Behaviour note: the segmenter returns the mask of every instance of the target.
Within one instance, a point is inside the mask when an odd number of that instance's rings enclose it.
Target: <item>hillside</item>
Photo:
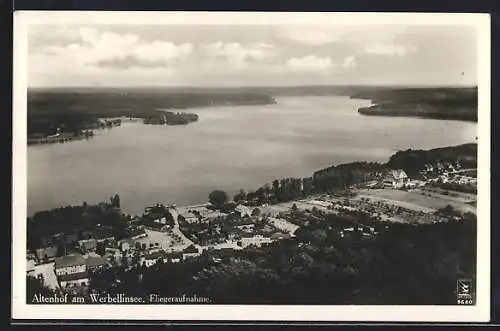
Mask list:
[[[477,121],[477,88],[407,88],[403,89],[369,90],[351,95],[351,98],[371,99],[374,105],[367,107],[359,108],[358,113],[365,115],[417,117],[435,119],[462,120],[463,121]]]

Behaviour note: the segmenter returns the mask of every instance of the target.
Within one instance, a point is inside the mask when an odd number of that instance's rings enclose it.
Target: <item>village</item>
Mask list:
[[[459,162],[454,164],[448,163],[427,164],[415,178],[411,178],[401,169],[390,170],[379,179],[356,184],[339,193],[314,193],[300,199],[272,204],[265,203],[258,206],[250,206],[244,201],[229,201],[224,208],[216,208],[209,202],[199,205],[178,207],[174,205],[157,204],[146,208],[143,215],[134,217],[129,221],[126,238],[117,240],[108,227],[101,226],[86,234],[86,239],[79,239],[73,234],[58,234],[67,244],[62,255],[56,245],[45,245],[27,254],[27,275],[42,279],[45,285],[59,291],[75,291],[89,286],[92,273],[117,266],[130,270],[139,267],[149,268],[158,263],[177,263],[204,255],[209,257],[214,263],[220,262],[224,256],[230,256],[236,251],[252,247],[261,247],[278,241],[293,239],[297,230],[312,219],[322,220],[327,215],[363,215],[374,221],[357,226],[347,225],[339,227],[339,237],[343,238],[354,233],[368,237],[377,235],[377,226],[388,222],[415,223],[435,223],[447,220],[437,211],[448,206],[460,211],[475,213],[476,194],[441,187],[442,184],[453,184],[457,187],[477,187],[476,169],[461,169]]]

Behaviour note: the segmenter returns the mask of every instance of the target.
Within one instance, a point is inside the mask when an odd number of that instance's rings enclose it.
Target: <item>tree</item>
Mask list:
[[[29,303],[33,303],[33,301],[35,297],[35,295],[48,297],[54,294],[54,291],[50,288],[44,284],[43,278],[36,278],[31,276],[27,276],[26,281],[26,302]]]
[[[105,244],[102,242],[97,242],[96,247],[96,253],[101,256],[105,255]]]
[[[217,209],[223,206],[228,200],[228,198],[227,193],[221,190],[213,190],[209,195],[209,202]]]
[[[58,240],[56,245],[57,249],[57,255],[58,257],[66,255],[66,247],[65,243],[61,240]]]
[[[113,198],[112,196],[110,199],[112,208],[113,207],[120,208],[120,198],[118,194],[115,194]]]
[[[252,212],[252,216],[259,216],[261,214],[261,210],[258,208],[254,208]]]
[[[246,200],[246,194],[244,190],[242,189],[241,188],[238,194],[234,196],[234,201],[237,202],[243,201]]]

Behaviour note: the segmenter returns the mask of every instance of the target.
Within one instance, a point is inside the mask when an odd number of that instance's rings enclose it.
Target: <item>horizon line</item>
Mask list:
[[[165,86],[86,86],[28,86],[27,89],[36,89],[40,90],[45,89],[254,89],[258,88],[263,89],[284,88],[282,89],[291,88],[329,88],[327,87],[336,88],[334,87],[341,88],[357,87],[368,88],[478,88],[478,84],[400,84],[330,84],[326,85],[270,85],[226,86],[205,86],[187,85]]]

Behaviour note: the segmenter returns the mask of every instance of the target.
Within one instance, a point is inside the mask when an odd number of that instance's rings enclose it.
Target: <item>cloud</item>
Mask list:
[[[219,42],[209,44],[204,46],[204,48],[208,56],[216,59],[223,60],[236,65],[241,65],[247,62],[253,62],[262,60],[273,57],[273,52],[274,46],[266,43],[256,43],[248,45],[244,45],[235,42],[229,43],[224,43],[219,41]]]
[[[355,68],[357,65],[356,58],[353,56],[347,56],[342,63],[342,68],[347,69]]]
[[[300,26],[290,27],[284,28],[278,33],[281,37],[298,43],[311,45],[314,46],[320,46],[340,41],[342,38],[342,34],[338,30],[331,27]]]
[[[400,45],[389,43],[373,43],[366,46],[365,51],[366,53],[375,55],[386,56],[404,56],[413,53],[417,51],[416,47],[412,45]]]
[[[149,42],[142,42],[137,35],[129,33],[121,34],[110,32],[101,32],[93,28],[80,27],[73,32],[73,40],[75,40],[74,33],[78,35],[78,42],[74,41],[65,45],[49,45],[38,50],[43,54],[52,55],[59,61],[68,62],[72,65],[85,67],[94,66],[100,66],[110,68],[119,68],[142,67],[146,68],[163,67],[167,65],[174,60],[185,58],[193,52],[194,46],[190,43],[186,43],[178,45],[168,41],[163,41],[157,40]]]
[[[299,71],[312,71],[325,70],[330,68],[334,65],[330,57],[318,57],[313,55],[309,55],[304,57],[298,58],[292,58],[288,59],[285,63],[286,67],[292,70]]]
[[[180,58],[184,58],[192,54],[194,47],[191,43],[186,43],[178,45],[170,42],[158,41],[153,42],[145,44],[140,44],[131,52],[139,59],[145,61],[154,62],[158,62],[167,61]]]

